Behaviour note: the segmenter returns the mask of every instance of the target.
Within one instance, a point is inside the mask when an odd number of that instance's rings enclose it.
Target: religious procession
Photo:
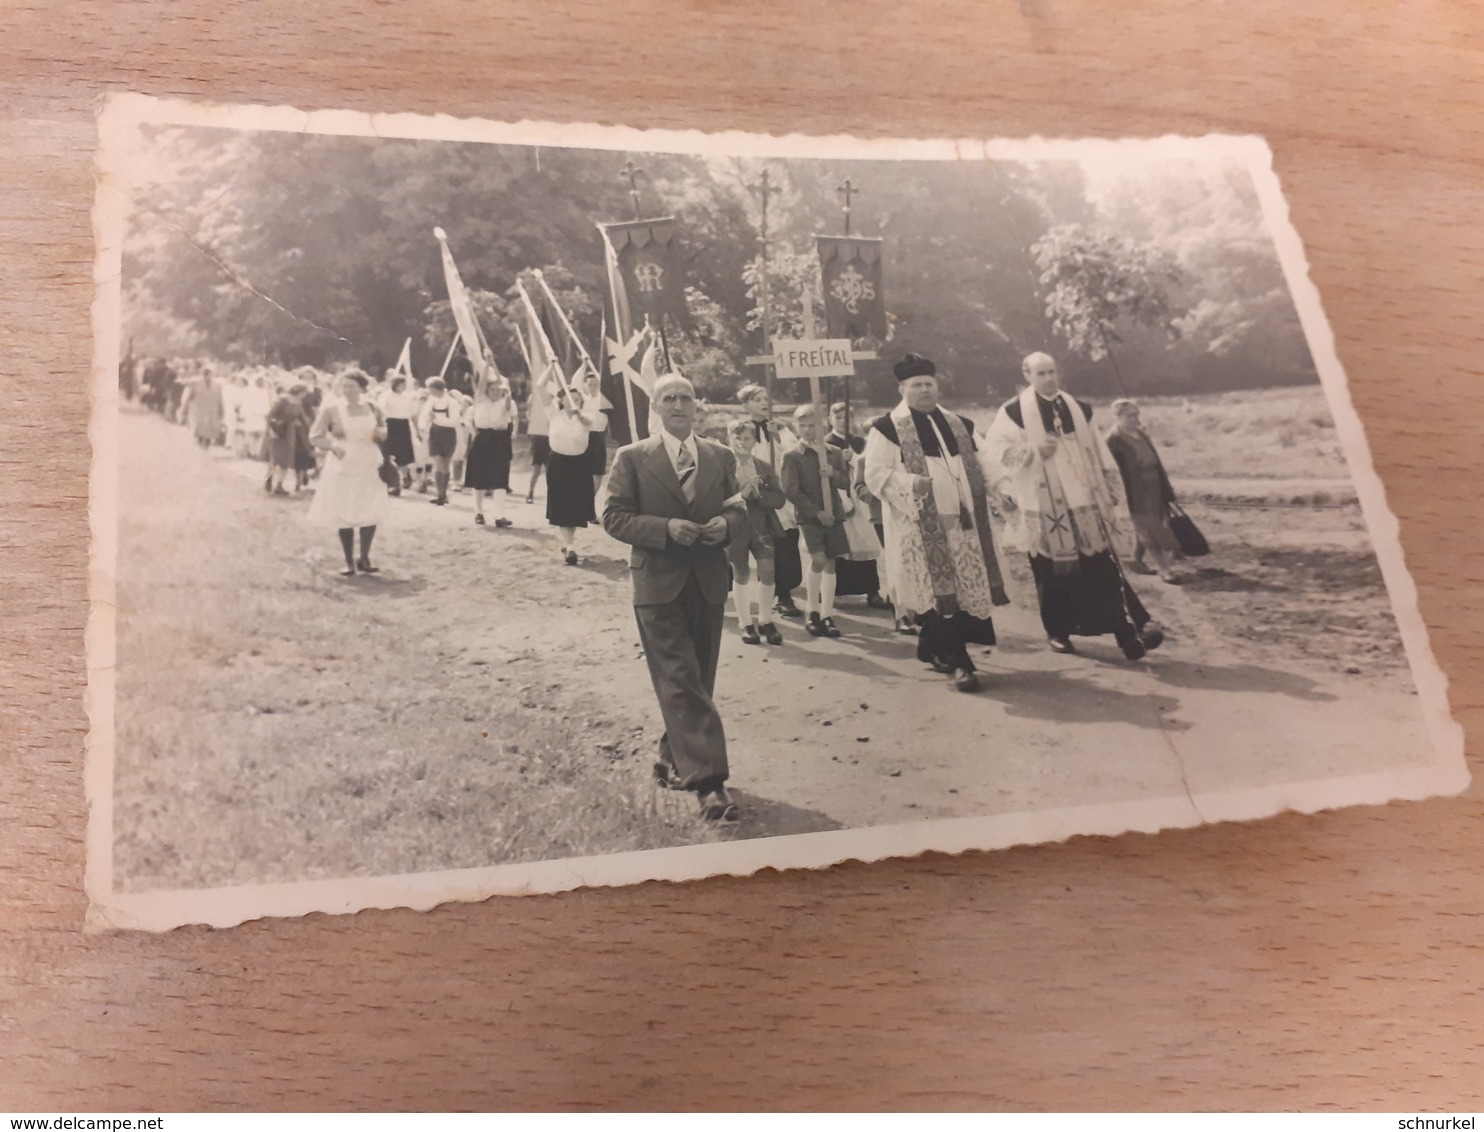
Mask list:
[[[400,873],[1081,806],[1122,798],[1183,796],[1193,775],[1239,785],[1298,772],[1285,730],[1296,711],[1333,746],[1406,717],[1408,691],[1385,592],[1312,361],[1245,172],[1218,163],[1116,168],[1072,161],[930,162],[739,157],[179,129],[151,140],[161,181],[144,191],[124,259],[120,365],[120,829],[119,868],[138,885],[237,884],[332,869]],[[1367,681],[1363,711],[1343,682]]]
[[[829,402],[825,382],[848,391],[860,342],[885,325],[878,241],[820,238],[828,338],[773,341],[774,354],[750,360],[805,386],[809,397],[779,418],[768,386],[739,378],[734,410],[715,412],[666,354],[662,325],[675,288],[666,220],[604,226],[615,337],[602,336],[599,367],[539,271],[514,284],[526,319],[515,337],[525,366],[522,407],[517,405],[517,381],[500,371],[442,228],[435,228],[456,335],[437,377],[413,374],[408,340],[397,363],[375,380],[359,369],[219,372],[216,364],[123,363],[123,394],[189,427],[200,447],[222,446],[267,465],[261,488],[272,497],[312,491],[307,521],[336,534],[347,580],[381,573],[371,554],[391,500],[414,492],[446,507],[452,490],[470,493],[474,525],[508,528],[516,429],[523,421],[531,471],[523,499],[531,505],[544,478],[545,514],[565,565],[579,564],[575,531],[597,524],[630,551],[635,617],[663,723],[653,772],[662,787],[694,792],[707,819],[736,822],[723,729],[713,698],[727,607],[744,644],[785,646],[778,622],[796,620],[811,638],[839,639],[836,600],[853,594],[892,617],[880,631],[916,638],[916,658],[958,692],[973,693],[982,682],[970,649],[995,646],[994,607],[1008,605],[1001,554],[1022,554],[1030,563],[1047,649],[1075,654],[1074,638],[1110,636],[1127,661],[1137,661],[1165,641],[1127,576],[1151,555],[1165,581],[1179,546],[1170,526],[1173,491],[1131,399],[1114,404],[1117,425],[1106,436],[1093,425],[1092,406],[1063,391],[1056,359],[1041,351],[1023,358],[1024,389],[980,424],[944,405],[935,362],[910,352],[892,365],[900,403],[864,421],[849,400]],[[449,388],[448,369],[461,349],[468,391]],[[609,473],[609,432],[621,437]],[[803,294],[807,330],[814,296]]]

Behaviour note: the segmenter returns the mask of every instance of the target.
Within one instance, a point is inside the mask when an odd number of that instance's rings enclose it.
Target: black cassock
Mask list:
[[[1058,573],[1052,558],[1034,554],[1028,555],[1036,585],[1043,627],[1049,639],[1112,634],[1121,642],[1141,630],[1152,619],[1128,583],[1112,550],[1090,555],[1079,554],[1076,569]],[[1092,407],[1064,394],[1054,402],[1036,398],[1047,433],[1071,433],[1073,426],[1069,401],[1080,410],[1086,422],[1081,427],[1090,427]],[[1018,397],[1005,404],[1005,413],[1016,426],[1025,428]]]
[[[836,596],[868,595],[879,593],[880,585],[877,563],[873,560],[859,561],[847,558],[837,558],[836,563]],[[864,438],[852,435],[848,439],[849,450],[859,457],[865,446]],[[847,447],[847,440],[831,432],[826,438],[827,443],[842,450]],[[866,506],[856,499],[856,506]]]
[[[976,671],[975,667],[967,652],[967,644],[991,646],[997,643],[992,619],[976,617],[962,611],[947,617],[935,611],[919,616],[917,655],[919,660],[942,671],[959,670]],[[947,456],[962,455],[965,460],[975,458],[971,453],[960,453],[956,438],[941,408],[935,408],[929,413],[910,410],[919,443],[926,457],[945,457],[937,438],[940,433],[947,447]],[[887,413],[871,425],[900,448],[900,441],[895,423]],[[972,446],[974,427],[972,420],[959,415]]]

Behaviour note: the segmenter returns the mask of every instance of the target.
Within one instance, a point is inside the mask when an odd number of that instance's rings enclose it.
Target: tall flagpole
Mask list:
[[[847,239],[851,234],[851,197],[861,191],[853,186],[848,176],[836,190],[843,198],[843,210],[844,225],[843,234]],[[845,414],[845,431],[847,444],[849,448],[851,407],[850,386],[850,378],[848,374],[843,378]]]
[[[444,380],[449,366],[456,350],[459,345],[461,340],[460,335],[456,332],[454,336],[439,372],[439,380]]]
[[[768,211],[768,200],[775,191],[771,186],[769,169],[765,165],[756,184],[747,186],[760,197],[760,221],[759,234],[760,256],[760,288],[762,353],[769,356],[772,352],[770,329],[771,312],[770,305]],[[771,402],[775,388],[775,368],[770,362],[765,369],[765,385]]]
[[[572,391],[567,378],[551,344],[546,338],[544,329],[541,325],[539,317],[521,281],[517,278],[516,287],[519,295],[533,323],[532,332],[541,334],[550,358],[551,364],[555,366],[560,376],[560,383],[565,390]]]
[[[555,311],[563,326],[578,349],[585,363],[592,368],[596,369],[591,357],[569,321],[567,316],[560,306],[545,280],[541,269],[534,269],[533,274],[544,293],[551,306]]]

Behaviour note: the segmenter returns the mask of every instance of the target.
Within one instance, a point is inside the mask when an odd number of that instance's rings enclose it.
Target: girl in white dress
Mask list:
[[[314,447],[328,453],[309,512],[310,521],[334,528],[338,533],[347,566],[342,576],[351,577],[358,571],[368,574],[379,572],[369,561],[370,548],[388,495],[379,473],[384,458],[380,446],[386,435],[381,411],[364,396],[370,380],[358,370],[350,370],[341,377],[338,390],[343,402],[329,402],[322,408],[312,428],[309,440]],[[355,529],[360,528],[360,557],[354,557]]]

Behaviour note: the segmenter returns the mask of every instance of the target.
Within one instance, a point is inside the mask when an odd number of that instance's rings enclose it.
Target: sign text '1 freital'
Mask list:
[[[851,341],[846,339],[777,341],[773,342],[776,371],[778,378],[797,378],[843,376],[851,376],[855,372]]]

